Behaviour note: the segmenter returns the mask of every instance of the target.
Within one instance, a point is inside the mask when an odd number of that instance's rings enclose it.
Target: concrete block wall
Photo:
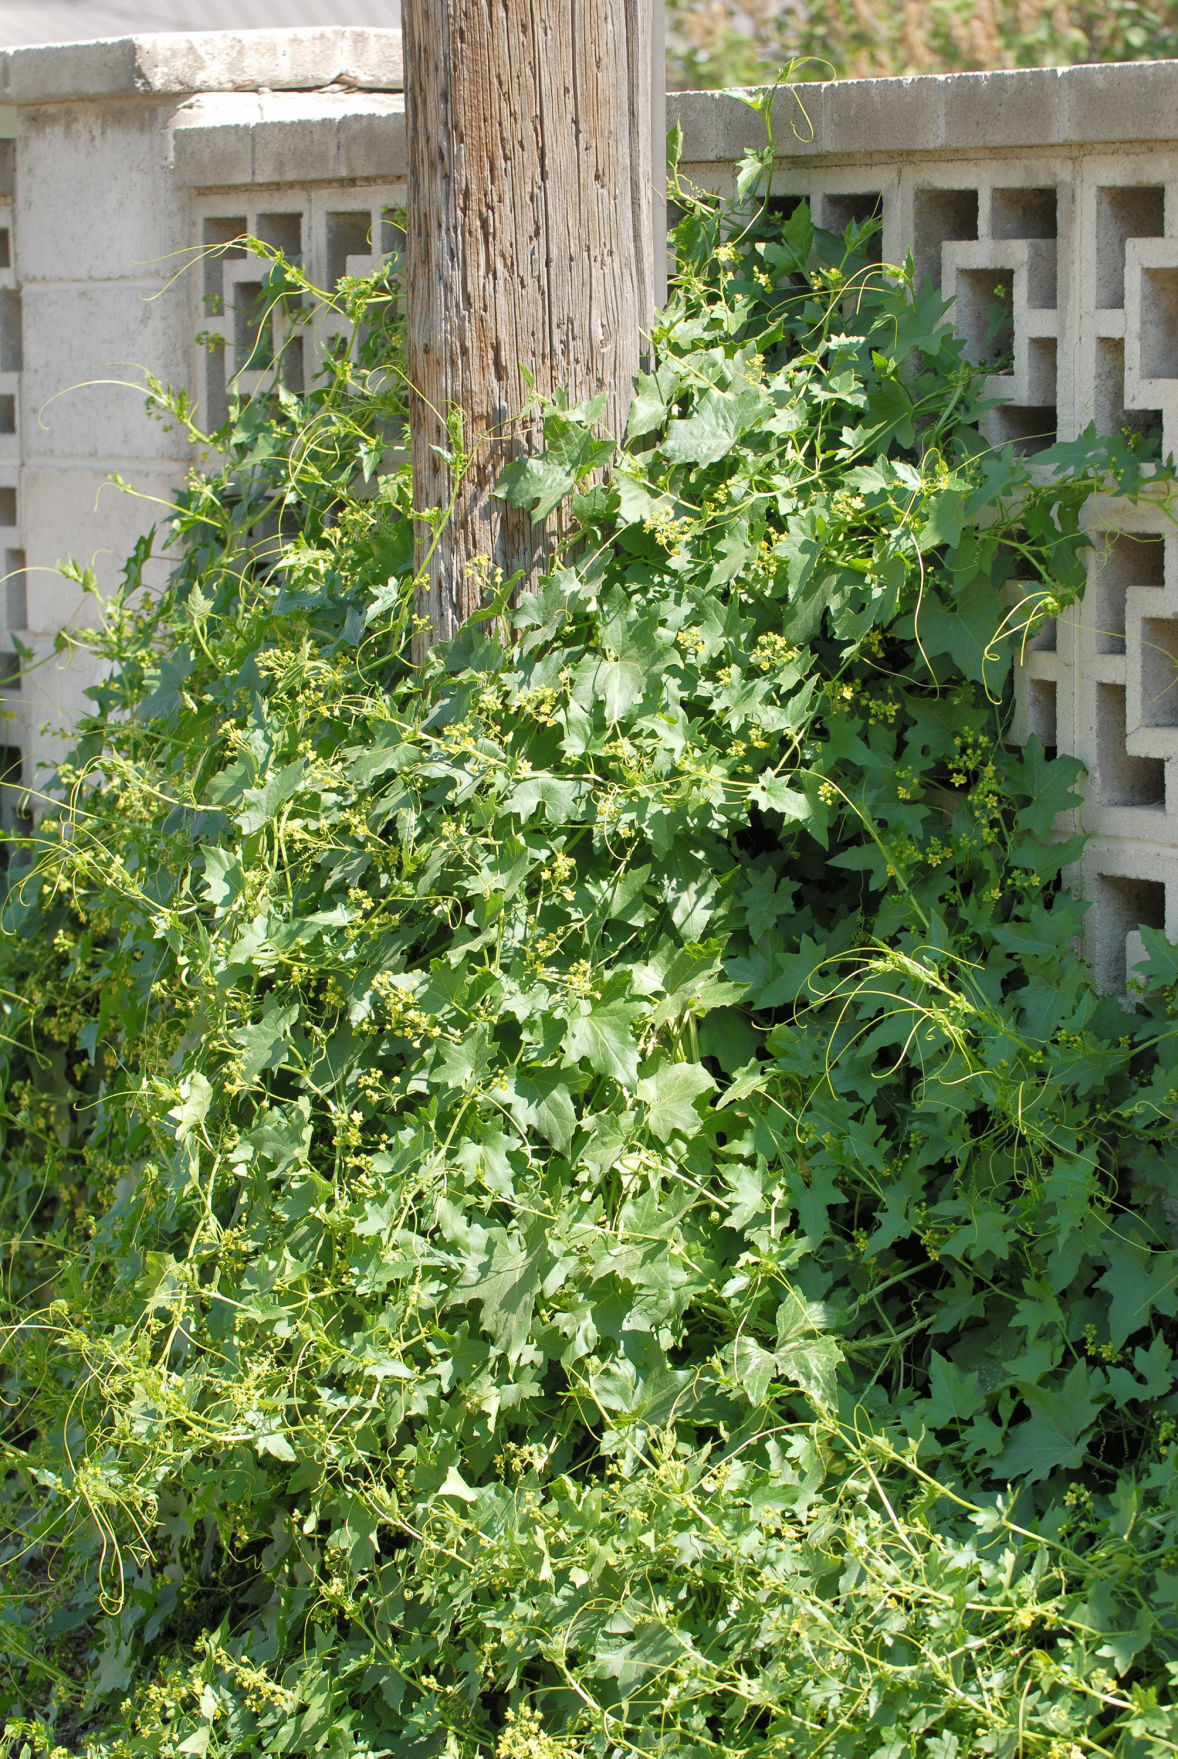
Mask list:
[[[189,467],[172,437],[145,417],[136,366],[191,388],[215,423],[232,381],[247,390],[265,383],[248,315],[258,265],[240,253],[202,254],[248,230],[297,255],[320,285],[374,264],[394,240],[389,217],[407,193],[399,33],[331,30],[150,37],[0,55],[0,103],[17,106],[16,157],[0,161],[0,689],[0,812],[12,817],[14,752],[27,786],[57,748],[54,733],[76,714],[87,672],[51,651],[58,632],[96,613],[54,569],[63,554],[94,565],[102,589]],[[980,358],[999,303],[1006,314],[990,389],[1007,402],[991,416],[990,438],[1034,451],[1087,425],[1148,431],[1178,453],[1178,62],[811,85],[776,97],[774,197],[809,199],[820,222],[836,229],[880,211],[884,260],[913,259],[955,302],[956,320]],[[1078,820],[1092,839],[1074,882],[1089,900],[1088,948],[1103,988],[1124,990],[1147,925],[1178,939],[1178,538],[1162,504],[1132,509],[1101,498],[1089,509],[1095,541],[1085,602],[1037,636],[1021,670],[1016,732],[1080,757],[1089,772]],[[669,97],[667,121],[683,125],[683,174],[716,192],[731,188],[734,161],[764,140],[762,120],[732,94],[692,93]],[[20,678],[4,659],[16,635],[40,660]],[[115,470],[146,500],[104,486]],[[301,372],[311,371],[317,336],[305,335]]]
[[[399,31],[325,29],[170,35],[16,50],[0,56],[0,105],[16,107],[18,139],[0,143],[0,568],[0,824],[17,822],[21,783],[36,796],[94,677],[94,665],[68,642],[68,631],[93,626],[101,604],[57,571],[64,556],[93,569],[101,595],[113,589],[136,537],[165,513],[193,460],[176,435],[147,414],[142,369],[198,393],[209,425],[221,419],[230,378],[253,390],[264,376],[248,368],[246,307],[259,270],[240,252],[209,256],[206,249],[250,231],[284,248],[322,282],[373,265],[389,243],[386,210],[404,203],[404,128]],[[34,657],[23,669],[10,657],[20,645]],[[135,492],[112,486],[116,474]]]
[[[1101,431],[1147,433],[1178,455],[1178,62],[828,84],[777,97],[773,195],[808,198],[819,221],[835,229],[878,210],[886,262],[907,256],[954,301],[953,316],[977,360],[1000,355],[986,388],[1006,403],[990,415],[988,438],[1033,453],[1095,421]],[[1090,838],[1071,881],[1088,901],[1086,948],[1101,988],[1123,994],[1142,955],[1143,925],[1178,939],[1178,524],[1161,499],[1136,507],[1098,496],[1086,513],[1094,540],[1084,601],[1035,636],[1020,668],[1014,734],[1079,757],[1087,772],[1075,825]],[[724,188],[741,150],[760,144],[760,120],[731,95],[693,94],[675,100],[684,121],[686,171],[705,187]],[[994,313],[1004,305],[1003,335],[995,348]]]

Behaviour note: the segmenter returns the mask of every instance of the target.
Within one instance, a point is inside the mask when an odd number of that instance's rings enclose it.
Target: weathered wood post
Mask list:
[[[506,577],[536,564],[542,540],[526,515],[488,496],[505,463],[536,443],[536,427],[517,423],[529,393],[520,367],[534,375],[537,392],[567,388],[573,400],[608,392],[607,426],[620,433],[647,331],[661,293],[655,230],[662,170],[662,0],[403,0],[409,183],[407,222],[407,321],[415,508],[454,510],[432,558],[421,606],[437,636],[451,635],[481,602],[486,560]],[[468,464],[461,478],[437,450],[453,453],[458,432]],[[419,554],[431,535],[422,521]]]

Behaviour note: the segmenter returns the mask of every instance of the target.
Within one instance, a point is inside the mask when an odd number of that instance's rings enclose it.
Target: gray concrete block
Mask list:
[[[944,79],[923,77],[828,82],[823,89],[822,149],[828,154],[853,154],[934,150],[944,144]]]
[[[400,89],[402,84],[401,32],[326,28],[155,35],[136,38],[136,88],[156,94],[218,90],[239,91],[265,87],[275,91],[313,89],[340,83],[363,89]]]
[[[668,93],[666,100],[666,129],[669,134],[678,122],[683,132],[682,163],[687,164],[707,163],[717,158],[716,141],[716,119],[719,94],[713,92],[691,91],[680,93]]]
[[[774,98],[771,114],[776,158],[821,154],[824,148],[824,85],[812,82],[779,91]]]
[[[162,130],[166,113],[160,105],[131,101],[40,106],[23,114],[14,219],[21,276],[26,281],[77,279],[105,280],[147,273],[145,267],[189,243],[186,217],[171,182]]]
[[[261,95],[258,119],[253,128],[253,159],[252,180],[256,183],[298,183],[330,181],[338,176],[338,129],[341,116],[358,100],[352,93],[326,93],[274,92]]]
[[[340,118],[338,126],[338,174],[344,178],[374,178],[403,179],[408,171],[404,103],[401,98],[368,98],[361,109],[359,101],[354,102]]]
[[[9,51],[8,102],[21,106],[93,98],[125,96],[135,92],[136,53],[134,39],[125,38],[78,44],[20,48]]]
[[[763,147],[766,139],[764,120],[754,109],[730,92],[718,92],[711,95],[714,101],[715,157],[722,162],[731,164],[746,151]]]
[[[7,76],[0,100],[19,105],[122,96],[159,96],[215,91],[313,89],[341,82],[354,89],[400,90],[403,84],[401,37],[399,30],[321,29],[149,34],[86,43],[18,48],[6,53]]]
[[[1060,74],[1058,69],[1047,68],[957,75],[943,78],[943,143],[946,147],[999,149],[1058,144],[1064,139]]]
[[[59,627],[93,622],[98,610],[93,599],[80,594],[76,584],[53,572],[58,562],[69,555],[99,570],[103,590],[110,591],[117,583],[122,566],[138,536],[155,523],[166,520],[166,502],[171,501],[188,465],[174,459],[136,469],[124,466],[123,472],[141,496],[158,497],[149,501],[119,490],[110,480],[110,469],[91,464],[39,464],[26,467],[21,476],[22,529],[28,569],[28,613],[30,631],[51,636]],[[165,571],[157,567],[157,579]]]
[[[336,177],[338,124],[334,117],[279,120],[275,117],[258,123],[253,132],[253,182],[263,184],[295,184],[314,181],[330,182]]]
[[[261,115],[258,97],[247,93],[195,98],[178,111],[171,126],[173,171],[177,185],[188,188],[210,188],[249,184],[253,170],[253,127]]]
[[[1061,70],[1060,82],[1063,105],[1063,140],[1079,145],[1097,142],[1132,144],[1139,142],[1178,139],[1178,61],[1082,66]]]
[[[112,461],[106,468],[121,468],[117,460],[154,459],[173,454],[176,440],[146,413],[141,369],[148,367],[171,384],[184,384],[190,377],[192,354],[192,295],[189,277],[182,276],[163,292],[149,282],[25,285],[22,290],[24,365],[21,382],[23,456],[27,464],[53,457],[85,461]]]

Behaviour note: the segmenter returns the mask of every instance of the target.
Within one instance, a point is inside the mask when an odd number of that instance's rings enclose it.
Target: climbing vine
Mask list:
[[[219,470],[192,478],[167,541],[175,569],[161,597],[143,592],[144,539],[94,643],[107,666],[48,815],[7,898],[0,961],[4,1235],[0,1694],[6,1759],[296,1755],[567,1759],[597,1755],[1162,1756],[1178,1741],[1171,1681],[1178,1664],[1178,1256],[1174,1244],[1178,951],[1150,930],[1131,1005],[1097,993],[1076,950],[1084,908],[1060,882],[1079,845],[1054,831],[1081,781],[1075,762],[1010,740],[1012,658],[1084,584],[1083,504],[1097,485],[1158,498],[1171,477],[1129,444],[1088,435],[1027,460],[980,437],[980,380],[935,293],[871,265],[866,227],[835,237],[756,201],[764,159],[741,166],[736,210],[684,195],[677,280],[623,438],[603,442],[596,405],[547,410],[545,453],[511,467],[499,492],[560,526],[551,570],[516,602],[505,582],[459,639],[417,664],[408,480],[396,463],[395,293],[386,277],[336,290],[363,339],[310,389],[233,406]],[[272,297],[309,298],[297,269],[271,262]],[[202,445],[191,407],[158,394]]]

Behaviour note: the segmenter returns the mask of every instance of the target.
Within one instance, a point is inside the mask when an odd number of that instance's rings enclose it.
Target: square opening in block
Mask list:
[[[1127,752],[1126,690],[1125,686],[1099,681],[1096,686],[1096,758],[1095,771],[1097,798],[1101,806],[1119,806],[1157,809],[1165,807],[1165,765],[1162,759],[1133,756]]]
[[[14,435],[16,431],[16,402],[15,395],[9,394],[0,394],[0,435]]]
[[[1106,993],[1124,995],[1128,986],[1127,941],[1145,926],[1163,933],[1166,925],[1165,882],[1120,875],[1096,875],[1090,916],[1085,935],[1093,958],[1098,987]]]
[[[300,395],[306,390],[304,337],[297,335],[287,337],[282,349],[282,380],[288,390]]]
[[[1047,757],[1055,757],[1058,745],[1057,685],[1054,681],[1030,677],[1023,680],[1026,735],[1040,740]]]
[[[1097,261],[1096,294],[1098,308],[1118,309],[1124,306],[1124,280],[1125,244],[1129,237],[1161,237],[1165,235],[1165,190],[1162,184],[1099,188],[1096,199],[1096,229]]]
[[[1058,234],[1058,199],[1056,186],[994,189],[992,193],[991,228],[993,237],[1008,239],[1055,239]]]
[[[1021,651],[1028,653],[1055,653],[1058,647],[1058,621],[1054,618],[1046,618],[1034,628],[1021,644]]]
[[[402,255],[406,247],[405,219],[404,210],[386,207],[381,210],[380,221],[380,247],[382,256]],[[770,196],[768,204],[769,211],[786,219],[793,213],[803,198],[792,196]],[[783,208],[777,204],[788,204]]]
[[[1094,533],[1089,585],[1085,598],[1084,622],[1093,631],[1096,652],[1114,654],[1125,653],[1126,595],[1131,586],[1164,586],[1165,539],[1157,535],[1124,533]]]
[[[233,320],[233,341],[236,372],[255,372],[270,367],[274,361],[272,322],[273,296],[261,281],[240,281],[234,285]]]
[[[291,262],[300,262],[302,255],[303,216],[299,211],[258,214],[258,237],[265,243],[280,251]]]
[[[17,510],[17,491],[15,486],[0,486],[0,527],[9,528],[14,528],[18,525]]]
[[[204,382],[205,402],[202,414],[205,427],[210,431],[216,431],[227,419],[229,401],[225,349],[223,339],[214,337],[206,340],[204,364]]]
[[[244,247],[231,241],[239,239],[247,232],[247,217],[242,216],[206,217],[202,230],[205,247],[203,296],[208,315],[214,317],[221,315],[224,307],[224,278],[222,266],[225,260],[243,259],[246,254]]]
[[[347,272],[347,258],[352,257],[367,257],[373,254],[373,218],[370,209],[328,212],[326,221],[327,285],[332,289]]]
[[[1178,268],[1162,267],[1145,267],[1142,271],[1141,310],[1141,371],[1145,378],[1178,378]]]
[[[822,224],[828,230],[843,234],[849,226],[865,226],[882,218],[882,192],[878,191],[825,194],[822,199]],[[877,228],[864,250],[868,261],[879,263],[882,259],[881,229]]]
[[[924,187],[915,189],[913,201],[913,252],[917,284],[930,279],[939,287],[942,281],[942,247],[946,242],[975,240],[978,236],[979,200],[977,189],[948,189]]]
[[[1012,271],[1005,269],[963,269],[958,271],[955,313],[956,324],[965,341],[969,358],[992,373],[1007,374],[1013,369],[1014,330]]]
[[[21,295],[14,288],[0,289],[0,372],[20,372],[23,362],[23,349]]]
[[[4,568],[4,592],[5,628],[14,631],[26,631],[29,625],[26,562],[26,552],[22,549],[8,549],[3,552]]]
[[[1171,618],[1147,618],[1142,620],[1141,673],[1142,718],[1145,725],[1157,727],[1178,727],[1178,620]]]
[[[1093,415],[1098,432],[1109,435],[1138,436],[1144,442],[1143,455],[1148,456],[1150,449],[1160,452],[1163,436],[1163,412],[1159,409],[1126,409],[1124,388],[1125,354],[1123,341],[1116,338],[1098,338],[1096,344],[1094,399]]]
[[[12,266],[11,243],[11,233],[9,228],[0,226],[0,269],[8,269]]]
[[[1028,340],[1028,401],[1031,406],[1046,407],[1055,405],[1057,393],[1057,342],[1055,338],[1033,337]]]
[[[20,852],[3,838],[26,837],[32,832],[33,821],[23,777],[23,755],[18,747],[0,746],[0,872],[7,871],[20,857]]]
[[[1058,425],[1058,411],[1055,405],[1022,405],[1008,404],[992,410],[988,418],[992,440],[998,445],[1011,444],[1018,455],[1029,456],[1055,443]]]

